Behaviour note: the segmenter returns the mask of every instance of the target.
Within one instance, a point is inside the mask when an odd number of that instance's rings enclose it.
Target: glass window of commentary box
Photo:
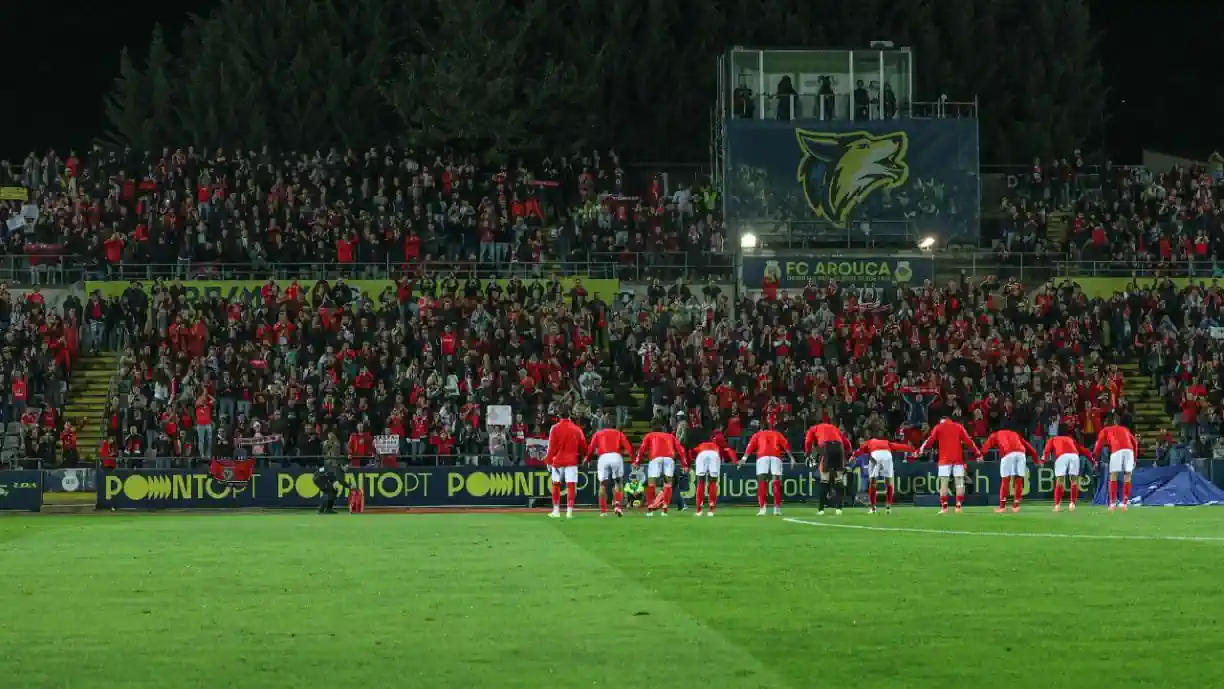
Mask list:
[[[902,116],[912,99],[912,55],[907,48],[897,49],[829,50],[732,50],[721,63],[725,72],[721,81],[729,90],[724,96],[729,106],[725,115],[736,118],[785,121],[808,120],[868,120],[893,119]]]

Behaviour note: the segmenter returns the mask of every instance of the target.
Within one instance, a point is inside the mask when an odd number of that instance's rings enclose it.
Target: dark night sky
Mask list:
[[[120,49],[127,44],[141,60],[154,23],[162,23],[173,51],[187,14],[207,12],[218,0],[127,0],[123,2],[40,2],[36,0],[0,0],[0,26],[6,27],[5,49],[9,80],[5,86],[5,133],[0,156],[17,163],[30,149],[84,147],[103,130],[102,101],[117,74]],[[1104,34],[1103,57],[1112,96],[1104,111],[1111,122],[1105,139],[1115,162],[1138,162],[1141,146],[1196,153],[1224,148],[1224,129],[1217,120],[1224,109],[1224,91],[1220,91],[1214,54],[1224,25],[1224,3],[1195,3],[1182,0],[1165,0],[1155,12],[1149,3],[1091,0],[1097,27]]]

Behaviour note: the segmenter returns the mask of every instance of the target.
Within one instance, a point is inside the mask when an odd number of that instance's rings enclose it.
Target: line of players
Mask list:
[[[1041,456],[1021,435],[1010,429],[997,430],[978,448],[961,423],[951,419],[941,420],[918,449],[882,438],[884,428],[872,428],[872,437],[855,450],[836,423],[817,423],[805,433],[804,449],[811,465],[819,471],[818,514],[830,504],[840,516],[847,489],[846,458],[867,455],[869,462],[868,494],[871,514],[878,511],[878,485],[885,487],[885,512],[891,512],[895,494],[894,452],[918,455],[937,447],[941,515],[948,512],[950,498],[954,493],[956,513],[963,510],[967,455],[978,461],[991,449],[999,451],[1001,480],[998,512],[1005,512],[1009,494],[1013,501],[1012,512],[1019,512],[1029,456],[1043,465],[1052,455],[1055,459],[1054,511],[1059,512],[1069,483],[1069,511],[1076,508],[1081,455],[1093,460],[1108,447],[1110,478],[1110,510],[1127,509],[1138,444],[1133,434],[1112,417],[1099,434],[1094,451],[1089,451],[1068,435],[1051,438]],[[589,442],[581,428],[564,416],[551,428],[545,463],[552,477],[552,518],[560,518],[561,486],[566,488],[567,518],[573,515],[579,464],[596,458],[601,517],[608,514],[608,492],[611,487],[614,514],[623,517],[623,485],[625,457],[630,457],[634,468],[647,461],[646,516],[651,517],[657,509],[667,516],[677,462],[687,472],[691,456],[696,482],[696,515],[713,517],[718,497],[718,479],[723,462],[740,465],[755,456],[759,516],[766,515],[767,494],[772,493],[774,514],[781,515],[783,456],[793,467],[797,464],[785,435],[771,428],[755,432],[740,459],[719,432],[689,452],[658,424],[643,438],[635,455],[626,435],[611,423],[593,434]],[[1123,500],[1117,499],[1120,482]]]

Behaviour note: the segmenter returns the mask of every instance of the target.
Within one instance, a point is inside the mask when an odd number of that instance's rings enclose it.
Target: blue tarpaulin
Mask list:
[[[1176,465],[1165,467],[1139,468],[1132,474],[1132,490],[1130,504],[1153,506],[1195,506],[1213,504],[1224,504],[1224,490],[1211,483],[1207,478],[1196,472],[1189,465]],[[1108,482],[1107,476],[1099,485],[1093,502],[1098,505],[1109,505]]]

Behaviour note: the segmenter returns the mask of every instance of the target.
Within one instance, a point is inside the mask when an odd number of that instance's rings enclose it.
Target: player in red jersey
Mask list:
[[[847,457],[851,454],[852,447],[849,441],[836,423],[836,419],[831,419],[831,423],[819,423],[809,428],[805,435],[804,446],[809,465],[817,464],[821,482],[818,494],[818,514],[823,514],[830,491],[835,491],[834,508],[839,516],[842,512],[842,504],[846,490],[846,481],[845,470]]]
[[[672,483],[675,472],[675,464],[678,459],[683,468],[687,469],[687,457],[684,449],[673,434],[664,431],[662,425],[656,423],[643,439],[633,463],[635,467],[640,464],[644,456],[648,460],[646,494],[647,517],[653,516],[654,509],[661,506],[663,515],[667,515],[672,496]],[[656,505],[656,483],[661,477],[664,483],[661,502]]]
[[[938,467],[940,498],[940,514],[947,514],[949,497],[949,479],[955,479],[956,503],[956,512],[962,512],[965,491],[966,449],[977,458],[981,454],[973,441],[960,423],[950,418],[944,418],[932,429],[928,437],[919,449],[920,454],[925,452],[932,446],[938,446]]]
[[[631,445],[623,432],[616,427],[614,420],[608,419],[604,428],[596,432],[590,440],[590,449],[587,457],[593,456],[597,458],[597,475],[599,483],[599,503],[601,516],[607,516],[607,491],[609,482],[613,484],[614,512],[619,517],[623,516],[622,506],[623,492],[624,458],[633,456]]]
[[[577,472],[579,460],[587,454],[586,439],[583,430],[570,420],[568,410],[559,412],[560,420],[550,428],[547,453],[543,461],[551,474],[553,509],[549,517],[559,518],[560,490],[562,482],[566,484],[567,498],[567,517],[572,518],[576,494]]]
[[[998,513],[1006,512],[1006,502],[1010,491],[1013,497],[1012,512],[1019,512],[1022,498],[1027,467],[1026,457],[1030,454],[1034,459],[1038,459],[1038,453],[1027,441],[1014,431],[1009,429],[1002,429],[990,435],[981,448],[981,454],[993,448],[998,450],[1001,458],[1000,463],[1001,480]]]
[[[1093,453],[1094,457],[1099,456],[1102,450],[1108,446],[1110,452],[1109,459],[1110,485],[1109,483],[1110,512],[1120,505],[1123,511],[1127,511],[1131,490],[1132,475],[1136,465],[1137,440],[1130,430],[1117,424],[1115,416],[1111,414],[1109,424],[1100,430]],[[1121,473],[1123,478],[1122,501],[1118,503],[1118,477]]]
[[[886,490],[886,512],[891,513],[891,508],[894,502],[895,488],[894,452],[913,453],[917,450],[909,445],[894,442],[878,437],[883,435],[883,429],[878,427],[871,430],[874,437],[864,442],[855,453],[856,456],[866,454],[869,458],[869,476],[868,491],[871,514],[877,513],[878,488],[877,483],[883,480]]]
[[[766,512],[766,504],[768,479],[772,478],[774,514],[781,515],[782,492],[781,478],[783,474],[781,456],[788,456],[792,468],[796,464],[786,437],[772,428],[754,433],[739,464],[746,462],[749,456],[756,455],[756,470],[758,485],[758,499],[759,507],[758,516],[764,516]]]
[[[1093,459],[1092,452],[1078,443],[1074,438],[1066,435],[1060,435],[1050,439],[1045,446],[1041,461],[1044,465],[1050,456],[1055,456],[1055,471],[1056,483],[1054,489],[1054,499],[1053,512],[1060,512],[1065,482],[1070,482],[1070,501],[1068,507],[1069,511],[1075,511],[1079,490],[1078,478],[1081,456]]]
[[[718,487],[721,465],[725,459],[728,463],[735,464],[737,460],[735,453],[728,445],[722,433],[716,431],[708,441],[699,444],[693,449],[696,480],[696,516],[703,517],[703,496],[708,504],[708,516],[713,518],[718,494]]]

